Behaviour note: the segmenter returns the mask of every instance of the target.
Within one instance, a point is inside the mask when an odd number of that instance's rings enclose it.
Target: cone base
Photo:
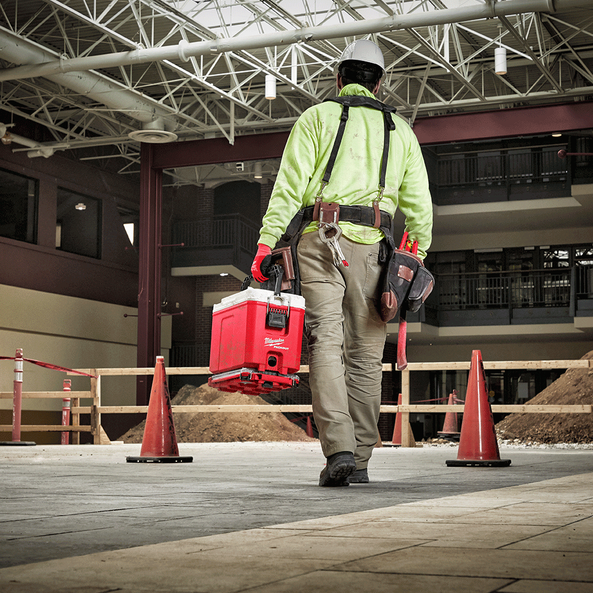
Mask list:
[[[174,463],[193,462],[193,457],[189,456],[171,456],[153,457],[145,456],[147,457],[137,456],[130,456],[126,457],[126,462],[149,463]]]
[[[3,441],[5,442],[0,442],[0,446],[36,446],[36,442],[20,441]]]
[[[447,460],[446,465],[450,467],[506,467],[511,465],[511,459],[485,460],[465,460],[457,459],[455,460]]]
[[[460,439],[460,432],[438,432],[437,435],[440,438],[451,439],[449,440],[459,441]]]

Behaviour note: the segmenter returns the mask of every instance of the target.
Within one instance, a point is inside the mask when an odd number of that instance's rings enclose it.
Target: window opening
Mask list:
[[[30,243],[36,243],[37,239],[38,186],[37,180],[13,173],[6,170],[0,169],[0,236]]]
[[[100,259],[101,219],[101,201],[97,199],[58,187],[57,199],[56,242],[56,248],[71,253]]]

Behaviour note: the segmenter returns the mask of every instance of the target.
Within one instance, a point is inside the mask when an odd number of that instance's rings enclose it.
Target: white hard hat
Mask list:
[[[383,55],[379,47],[372,41],[363,39],[355,41],[345,48],[338,62],[338,67],[344,62],[350,60],[355,60],[369,63],[380,67],[383,73],[385,72],[384,59]]]

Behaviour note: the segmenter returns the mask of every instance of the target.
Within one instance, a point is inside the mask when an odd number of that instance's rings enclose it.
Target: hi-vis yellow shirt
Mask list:
[[[342,109],[340,104],[330,101],[309,108],[297,120],[288,139],[260,234],[259,242],[273,248],[298,210],[315,203],[339,126]],[[371,206],[378,193],[384,138],[383,112],[369,107],[351,107],[346,127],[329,183],[324,190],[322,196],[324,202],[335,202],[339,204]],[[431,242],[433,213],[426,169],[417,138],[404,120],[394,115],[395,130],[391,132],[385,188],[380,208],[394,216],[397,207],[405,216],[410,239],[418,241],[418,255],[424,258]],[[344,236],[358,243],[373,244],[383,239],[383,233],[377,229],[339,221]],[[359,84],[350,84],[341,89],[340,96],[354,95],[375,96]],[[313,223],[305,232],[315,229],[317,223]]]

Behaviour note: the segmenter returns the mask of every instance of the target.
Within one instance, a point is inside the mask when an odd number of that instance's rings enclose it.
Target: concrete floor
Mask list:
[[[193,464],[130,464],[125,456],[140,454],[140,445],[0,447],[0,592],[5,593],[144,592],[223,593],[248,591],[254,593],[307,592],[499,592],[510,593],[593,592],[593,450],[531,449],[501,448],[501,456],[513,462],[508,468],[449,468],[444,461],[457,458],[457,448],[376,448],[369,470],[371,484],[335,489],[316,486],[324,461],[317,443],[219,443],[179,445],[181,455],[193,455]]]

